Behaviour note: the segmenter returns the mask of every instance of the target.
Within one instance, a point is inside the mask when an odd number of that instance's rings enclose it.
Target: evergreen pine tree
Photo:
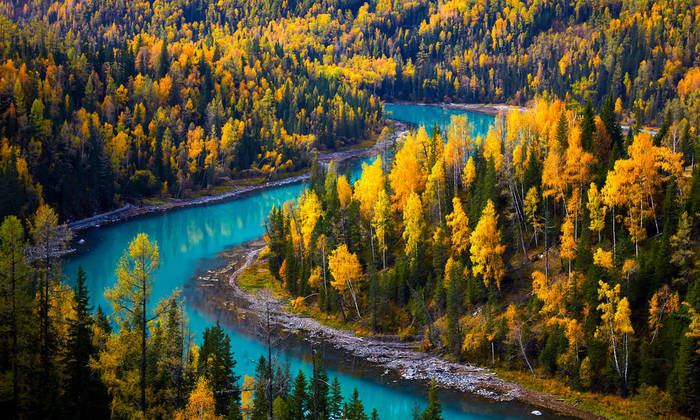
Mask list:
[[[447,286],[446,296],[447,318],[448,337],[449,347],[452,354],[456,356],[459,354],[462,342],[461,338],[461,334],[459,326],[459,321],[461,304],[463,300],[461,286],[460,288],[461,265],[456,263],[452,266]]]
[[[230,405],[229,411],[226,417],[226,420],[243,420],[243,418],[241,410],[240,401],[236,400],[233,400]]]
[[[270,379],[267,370],[267,362],[264,356],[261,356],[256,367],[256,376],[255,387],[253,393],[253,397],[254,403],[251,418],[253,420],[267,420],[268,418],[269,408],[271,403],[268,398],[268,383]]]
[[[612,96],[608,94],[600,113],[600,117],[605,127],[607,132],[611,139],[613,151],[617,151],[618,153],[617,157],[623,156],[625,152],[623,149],[622,138],[622,130],[618,119],[615,113],[614,102]],[[615,157],[611,155],[610,159],[614,161]]]
[[[68,337],[65,356],[67,375],[65,399],[66,403],[67,415],[72,418],[81,419],[104,418],[109,416],[107,390],[89,366],[90,359],[96,357],[98,351],[93,344],[93,325],[94,321],[90,313],[92,308],[90,306],[85,273],[79,265],[74,291],[73,304],[75,315],[68,325]]]
[[[429,388],[428,399],[428,405],[422,414],[421,419],[424,420],[442,420],[441,413],[442,415],[442,409],[438,397],[436,385],[434,380],[432,380]]]
[[[292,418],[301,420],[305,419],[306,405],[308,397],[306,388],[307,386],[305,377],[302,371],[300,370],[296,378],[294,387],[292,393],[289,398],[289,410]]]
[[[22,409],[21,394],[26,387],[31,366],[33,354],[31,344],[35,340],[34,321],[33,323],[35,301],[32,293],[29,267],[25,260],[24,254],[26,245],[23,226],[19,219],[14,216],[7,216],[0,227],[0,317],[3,321],[3,333],[0,337],[0,361],[0,373],[6,382],[4,386],[6,392],[12,396],[3,395],[10,404],[10,416],[18,416]]]
[[[340,384],[336,376],[331,383],[329,406],[329,419],[333,420],[337,420],[341,418],[342,414],[343,402],[343,397],[342,399]]]
[[[591,101],[589,100],[584,108],[582,122],[580,140],[581,138],[581,145],[585,151],[589,152],[593,152],[593,137],[595,130],[595,115]]]
[[[235,375],[234,370],[236,363],[231,350],[230,339],[217,320],[216,325],[206,329],[203,335],[203,340],[200,350],[197,369],[197,374],[205,376],[214,394],[217,414],[224,415],[230,411],[230,403],[239,401],[240,393],[237,385],[238,377]]]
[[[167,41],[163,40],[161,44],[161,49],[160,53],[158,57],[157,66],[157,74],[158,78],[163,78],[168,72],[169,66],[170,66],[167,47]]]
[[[568,146],[568,120],[566,114],[566,110],[562,110],[557,123],[556,132],[556,139],[563,149],[566,149]]]
[[[358,389],[354,389],[351,399],[345,404],[344,409],[344,416],[345,420],[369,420],[364,410],[362,403],[359,398],[359,394],[357,390]]]

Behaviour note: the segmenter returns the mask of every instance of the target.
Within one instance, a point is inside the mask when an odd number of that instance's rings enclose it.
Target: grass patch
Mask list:
[[[256,294],[262,290],[270,290],[276,298],[281,298],[289,296],[286,291],[282,288],[280,283],[276,280],[270,271],[267,262],[264,263],[256,264],[246,268],[238,277],[237,282],[242,289],[250,293]]]
[[[220,185],[212,188],[191,191],[188,195],[187,199],[191,199],[221,194],[229,191],[236,188],[230,185]]]
[[[170,203],[170,202],[161,198],[153,197],[152,198],[148,198],[141,200],[141,203],[145,205],[152,206],[161,206]]]
[[[639,395],[624,398],[614,395],[577,391],[573,389],[554,378],[533,378],[529,372],[507,370],[496,368],[498,376],[508,381],[515,382],[528,389],[551,395],[561,399],[566,403],[606,418],[623,419],[647,419],[651,417],[657,417],[677,419],[685,419],[687,418],[672,410],[670,406],[671,401],[665,400],[670,398],[667,394],[657,389],[648,388],[641,391]]]
[[[334,315],[329,315],[322,311],[315,305],[308,306],[304,301],[296,305],[290,304],[285,308],[290,312],[317,320],[322,324],[328,327],[340,330],[346,330],[346,331],[355,329],[353,324],[344,322]]]

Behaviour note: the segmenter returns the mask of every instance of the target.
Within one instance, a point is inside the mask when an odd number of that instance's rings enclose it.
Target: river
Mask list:
[[[86,271],[92,304],[110,313],[111,309],[103,296],[103,291],[114,284],[116,266],[125,248],[138,233],[144,232],[159,244],[161,266],[156,275],[152,294],[153,302],[166,297],[176,288],[181,288],[197,273],[214,267],[222,262],[215,256],[221,251],[247,241],[261,237],[264,232],[264,221],[273,205],[280,206],[285,202],[297,198],[304,185],[300,183],[256,192],[242,198],[204,206],[183,208],[163,213],[154,214],[79,232],[76,236],[85,240],[76,253],[67,258],[64,265],[64,275],[69,279],[74,279],[79,264]],[[386,375],[362,362],[352,360],[327,348],[325,354],[329,377],[338,376],[346,398],[356,387],[368,414],[376,407],[382,420],[410,419],[415,406],[425,407],[427,393],[425,385],[403,380],[392,373]],[[473,396],[443,390],[440,394],[445,419],[518,418],[528,417],[532,407],[517,403],[497,403]],[[484,135],[494,120],[491,116],[429,106],[407,105],[386,105],[387,117],[414,124],[427,126],[429,132],[433,125],[446,126],[451,115],[466,114],[469,122],[474,124],[473,135]],[[237,362],[236,370],[239,375],[254,375],[255,362],[266,350],[257,337],[240,324],[224,324],[230,337]],[[300,368],[307,375],[312,371],[308,356],[310,346],[302,340],[290,339],[275,350],[278,358],[289,362],[293,377]],[[200,343],[202,331],[217,320],[187,303],[186,310],[196,343]],[[353,178],[360,173],[360,161],[350,165]]]

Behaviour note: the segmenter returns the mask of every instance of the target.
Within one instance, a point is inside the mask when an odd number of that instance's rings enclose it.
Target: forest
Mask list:
[[[322,319],[338,319],[367,334],[384,334],[423,338],[421,347],[456,360],[511,370],[523,370],[535,377],[553,378],[573,389],[660,400],[657,415],[668,415],[672,407],[692,417],[699,415],[700,365],[700,306],[697,259],[700,233],[700,170],[693,165],[699,147],[693,132],[677,139],[669,132],[660,131],[655,135],[631,129],[624,135],[610,97],[597,116],[590,102],[582,111],[568,110],[562,101],[539,100],[526,111],[514,110],[500,116],[485,138],[472,138],[464,116],[454,117],[445,133],[419,128],[397,143],[392,164],[379,156],[353,185],[333,167],[314,166],[309,187],[297,200],[272,211],[268,219],[266,265],[293,298],[291,306]]]
[[[291,309],[368,334],[420,340],[420,349],[456,361],[488,367],[515,381],[541,380],[549,386],[641,403],[649,416],[700,416],[700,289],[698,267],[700,228],[700,141],[700,7],[694,0],[413,0],[409,1],[117,0],[0,0],[0,407],[20,418],[376,418],[355,395],[343,399],[337,380],[330,383],[323,367],[310,378],[292,374],[282,363],[261,357],[254,377],[237,373],[232,345],[222,325],[210,325],[199,341],[190,333],[181,290],[159,303],[149,297],[159,262],[158,245],[144,234],[134,238],[115,270],[116,285],[104,291],[111,308],[92,307],[83,272],[62,273],[62,259],[72,246],[68,223],[130,204],[169,203],[310,171],[310,183],[298,199],[270,211],[261,263],[289,295]],[[418,127],[400,138],[353,183],[334,165],[320,165],[318,154],[367,146],[392,124],[382,110],[388,102],[508,104],[486,137],[473,136],[466,118],[457,116],[446,129]],[[415,418],[441,418],[435,383],[426,409]]]
[[[117,283],[103,292],[112,308],[94,308],[91,304],[84,271],[79,267],[69,286],[63,279],[61,259],[54,250],[65,249],[71,237],[66,227],[57,223],[57,213],[43,204],[28,222],[29,235],[25,236],[23,223],[15,216],[7,216],[0,226],[0,274],[2,281],[0,300],[1,331],[0,342],[0,405],[10,418],[79,419],[117,418],[237,420],[312,419],[374,420],[379,418],[375,408],[368,417],[356,388],[349,399],[343,397],[338,379],[329,380],[320,354],[312,353],[316,360],[313,375],[307,379],[301,369],[294,378],[287,363],[273,354],[267,359],[261,355],[254,376],[238,376],[232,342],[218,321],[204,330],[200,342],[190,329],[181,290],[177,289],[167,298],[155,302],[151,295],[160,261],[159,246],[145,234],[139,234],[129,245],[115,270]],[[416,408],[416,419],[440,420],[441,407],[435,387],[431,385],[428,404],[423,411]],[[262,334],[275,334],[269,326]]]
[[[676,135],[699,125],[697,101],[683,102],[679,97],[696,92],[700,78],[698,63],[699,8],[690,0],[586,2],[492,0],[486,3],[472,0],[438,2],[426,0],[408,2],[337,0],[295,2],[175,0],[169,1],[38,1],[32,2],[0,1],[0,150],[0,215],[30,216],[43,201],[52,206],[64,220],[73,220],[146,198],[179,198],[251,177],[273,178],[308,167],[316,151],[357,144],[381,127],[381,101],[504,102],[523,104],[537,96],[563,99],[568,107],[582,107],[589,100],[598,108],[609,95],[626,122],[668,126]]]

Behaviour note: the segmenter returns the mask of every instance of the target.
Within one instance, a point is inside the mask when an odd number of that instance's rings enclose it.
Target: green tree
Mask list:
[[[330,419],[340,419],[343,412],[343,400],[341,392],[340,384],[336,376],[331,383],[330,391],[329,410],[328,414]]]
[[[581,131],[580,137],[582,148],[587,152],[593,152],[593,138],[595,131],[595,115],[591,101],[587,101],[587,102],[583,112]]]
[[[442,420],[441,413],[442,415],[442,410],[440,402],[438,397],[436,384],[434,380],[430,384],[428,395],[428,405],[421,415],[421,420]]]
[[[91,359],[98,357],[98,351],[93,341],[93,328],[94,320],[91,314],[92,309],[90,305],[85,273],[79,265],[74,289],[73,302],[74,317],[69,321],[65,360],[67,370],[66,393],[64,398],[67,404],[67,408],[70,418],[83,419],[101,418],[109,416],[107,391],[103,384],[89,365]]]
[[[449,348],[453,355],[458,355],[461,349],[462,341],[459,321],[463,299],[463,291],[461,286],[462,270],[461,264],[449,258],[446,266],[445,273],[446,293],[447,324]]]
[[[268,414],[271,410],[271,404],[270,399],[268,396],[269,383],[271,379],[268,373],[268,369],[267,362],[264,356],[261,356],[256,367],[255,386],[253,392],[253,410],[251,416],[251,420],[268,420]]]
[[[145,415],[147,411],[146,391],[147,335],[148,337],[147,323],[157,318],[163,312],[157,311],[152,314],[149,306],[153,283],[153,276],[159,266],[160,260],[158,247],[157,243],[149,241],[148,236],[144,233],[140,233],[131,243],[119,262],[116,273],[117,277],[117,282],[114,287],[105,291],[105,297],[111,304],[116,317],[123,322],[132,321],[140,337],[140,363],[139,367],[140,379],[139,387],[140,391],[139,409]]]
[[[60,254],[66,249],[71,237],[71,233],[66,226],[58,224],[58,215],[48,206],[42,205],[37,210],[30,224],[30,229],[33,241],[30,251],[30,258],[34,263],[36,274],[39,280],[39,309],[38,307],[40,330],[40,357],[42,374],[40,384],[42,409],[46,414],[55,410],[55,398],[58,387],[55,367],[56,344],[55,329],[50,317],[49,311],[54,299],[54,286],[58,283],[61,273]]]
[[[20,410],[20,390],[27,381],[25,375],[28,371],[31,355],[29,345],[32,339],[31,331],[34,301],[32,295],[29,274],[30,269],[25,261],[24,254],[26,245],[23,226],[16,216],[7,216],[0,227],[0,317],[3,321],[0,349],[9,349],[8,365],[2,364],[3,378],[11,378],[11,390],[12,410],[17,415]]]
[[[305,414],[306,408],[305,406],[308,398],[307,389],[306,391],[307,386],[305,377],[302,371],[300,370],[296,378],[294,387],[292,393],[289,397],[289,410],[292,418],[302,420],[306,418]]]
[[[206,328],[203,335],[203,341],[199,352],[197,374],[205,376],[213,391],[216,404],[216,413],[222,415],[229,413],[231,404],[239,404],[239,390],[237,384],[238,378],[234,371],[236,363],[231,350],[230,339],[217,320],[216,325]]]
[[[344,405],[344,409],[343,411],[345,420],[369,420],[365,413],[364,408],[360,399],[357,389],[354,389],[351,399]]]
[[[161,43],[161,48],[160,53],[158,57],[157,64],[157,76],[160,78],[164,77],[168,72],[170,64],[169,59],[167,45],[167,40],[162,40]]]

